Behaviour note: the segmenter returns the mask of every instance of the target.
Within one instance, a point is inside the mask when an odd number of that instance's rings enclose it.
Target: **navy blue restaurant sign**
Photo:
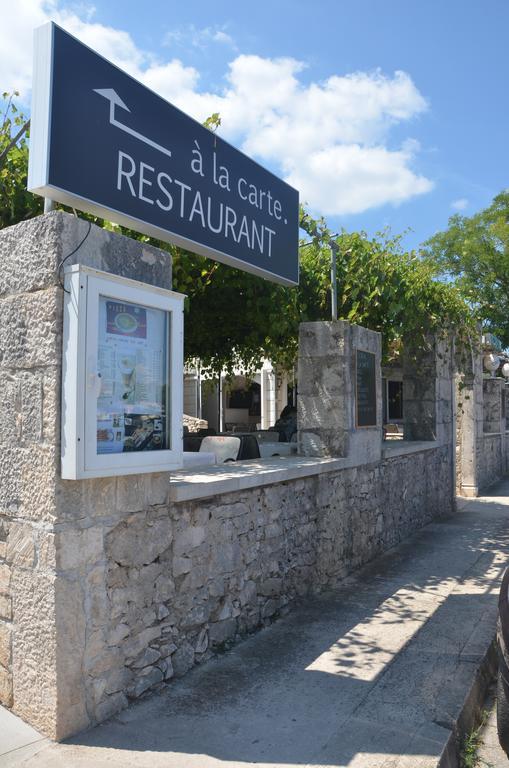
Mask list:
[[[298,284],[298,194],[296,190],[160,97],[51,22],[36,29],[29,174],[30,191],[111,220],[157,238],[286,285]]]

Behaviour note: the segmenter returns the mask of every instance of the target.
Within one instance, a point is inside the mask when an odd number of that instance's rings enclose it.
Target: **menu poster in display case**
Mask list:
[[[376,393],[376,367],[375,354],[358,349],[356,351],[356,427],[376,426],[377,422]]]
[[[168,471],[183,468],[182,428],[183,404],[183,294],[79,265],[65,269],[64,322],[62,372],[62,413],[61,470],[63,479],[76,479]]]
[[[113,300],[101,295],[99,301],[98,353],[97,369],[100,380],[100,392],[97,402],[97,453],[118,453],[130,451],[159,450],[167,448],[166,421],[168,379],[167,374],[168,338],[166,313],[161,310],[126,302]]]

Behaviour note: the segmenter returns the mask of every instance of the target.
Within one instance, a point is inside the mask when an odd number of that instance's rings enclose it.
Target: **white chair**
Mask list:
[[[237,460],[241,443],[240,437],[230,436],[207,436],[203,438],[199,451],[202,452],[214,453],[216,459],[216,463],[220,464]]]
[[[214,453],[198,452],[191,452],[183,451],[183,469],[189,469],[201,466],[211,466],[216,465],[216,457]]]

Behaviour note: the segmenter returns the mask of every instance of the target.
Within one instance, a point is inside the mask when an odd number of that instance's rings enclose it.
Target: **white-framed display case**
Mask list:
[[[78,479],[163,471],[182,468],[183,348],[183,295],[80,265],[65,270],[64,327],[62,373],[62,431],[61,470],[63,479]]]

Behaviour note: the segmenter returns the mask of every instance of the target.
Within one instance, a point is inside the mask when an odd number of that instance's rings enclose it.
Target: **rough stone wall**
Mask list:
[[[171,262],[167,253],[101,230],[67,214],[53,213],[0,232],[0,410],[3,428],[0,438],[0,700],[46,734],[59,739],[101,721],[150,688],[183,672],[234,637],[269,622],[295,597],[329,585],[438,514],[449,512],[452,498],[451,443],[443,440],[443,447],[367,463],[361,466],[192,503],[168,504],[168,474],[79,481],[60,480],[60,391],[63,295],[58,273],[60,261],[80,245],[69,263],[80,263],[164,287],[171,286]],[[362,348],[380,343],[361,329],[345,331]],[[367,442],[361,452],[365,459],[375,442]],[[351,364],[352,343],[345,364]]]
[[[404,436],[406,440],[439,440],[443,442],[453,441],[452,427],[453,421],[453,372],[454,344],[453,339],[448,337],[441,339],[435,336],[429,336],[427,348],[415,350],[411,339],[405,339],[403,353],[403,406]]]
[[[507,470],[506,422],[505,393],[506,388],[505,381],[500,378],[493,377],[483,379],[483,433],[477,442],[477,458],[479,478],[479,489],[485,488],[502,478]]]
[[[506,442],[506,438],[505,434],[485,434],[478,439],[477,444],[477,466],[479,490],[484,489],[501,479],[507,473]]]
[[[462,495],[463,463],[465,455],[465,449],[462,438],[462,433],[467,422],[464,418],[463,402],[460,397],[462,393],[459,384],[459,377],[455,376],[455,388],[456,396],[455,400],[456,410],[456,423],[455,446],[455,489],[457,495]]]
[[[484,377],[481,346],[480,341],[471,348],[466,348],[460,345],[456,351],[456,483],[457,494],[465,496],[477,496],[480,490],[487,487],[500,479],[509,472],[508,442],[506,435],[508,386],[501,377]]]
[[[149,569],[139,581],[116,582],[114,574],[118,564],[125,562],[126,555],[120,542],[112,551],[109,546],[109,531],[129,528],[131,539],[132,574],[140,567],[153,561],[172,539],[166,504],[170,476],[166,473],[89,480],[64,482],[60,502],[59,521],[55,528],[56,569],[60,591],[56,598],[55,624],[60,646],[56,661],[59,695],[72,697],[75,710],[57,712],[57,733],[60,738],[103,720],[124,706],[129,680],[124,664],[125,660],[118,647],[124,628],[118,617],[116,602],[120,594],[124,595],[131,628],[138,644],[148,643],[153,616],[145,610],[142,594],[154,569]],[[132,515],[139,512],[134,526]],[[119,592],[108,592],[115,585]]]
[[[412,353],[411,340],[405,340],[403,359],[403,398],[404,438],[408,440],[436,440],[437,394],[435,338],[431,337],[428,350],[422,350]]]
[[[478,437],[476,445],[476,454],[479,490],[486,488],[502,478],[507,473],[507,447],[506,442],[505,381],[500,378],[491,377],[483,379],[483,431]]]
[[[78,483],[60,480],[60,395],[63,293],[59,279],[59,263],[87,237],[67,265],[77,262],[164,287],[171,287],[171,259],[167,253],[103,230],[68,214],[55,212],[0,231],[0,419],[2,426],[0,433],[0,701],[48,735],[59,738],[92,722],[84,704],[81,662],[84,647],[93,647],[86,616],[93,607],[88,604],[87,587],[77,566],[93,556],[100,544],[90,526],[93,513],[87,504],[104,510],[103,481]],[[98,570],[86,578],[99,579]],[[125,484],[122,498],[129,495]],[[134,487],[139,480],[135,478],[130,481]]]
[[[381,334],[345,321],[339,321],[302,323],[299,330],[299,349],[298,370],[299,396],[297,401],[299,454],[309,456],[349,456],[360,463],[379,460],[381,456],[382,422]],[[358,349],[374,354],[377,419],[377,426],[356,428],[355,410],[356,406],[356,353]]]
[[[478,495],[479,487],[478,464],[478,448],[483,445],[482,439],[483,431],[483,392],[482,361],[480,356],[472,351],[467,355],[465,350],[461,350],[457,362],[457,370],[455,379],[456,395],[456,472],[457,476],[456,489],[459,495],[474,497]]]
[[[349,378],[345,378],[345,370],[349,362],[349,344],[346,336],[349,332],[349,324],[343,321],[336,322],[304,323],[299,326],[299,350],[298,373],[299,389],[298,406],[298,429],[299,453],[303,455],[322,456],[347,456],[349,448],[349,416],[344,406],[344,402],[352,398],[352,384]]]
[[[458,494],[466,496],[477,496],[479,492],[504,477],[509,471],[508,443],[506,429],[506,386],[501,379],[483,379],[481,372],[481,357],[479,356],[474,374],[463,374],[458,377],[456,401],[457,409],[456,438],[456,488]]]
[[[160,486],[160,499],[148,497],[149,485],[123,496],[122,481],[104,481],[99,510],[93,519],[83,520],[84,529],[79,536],[71,529],[76,554],[69,555],[69,565],[87,548],[74,579],[86,585],[87,603],[83,670],[87,709],[91,720],[101,720],[146,691],[185,672],[241,636],[267,624],[283,612],[295,598],[327,587],[434,518],[452,512],[452,481],[450,448],[444,447],[387,459],[378,463],[189,502],[163,504],[164,486]]]
[[[491,378],[483,380],[483,431],[486,433],[498,433],[505,432],[505,414],[503,418],[503,402],[505,382],[499,378]]]

